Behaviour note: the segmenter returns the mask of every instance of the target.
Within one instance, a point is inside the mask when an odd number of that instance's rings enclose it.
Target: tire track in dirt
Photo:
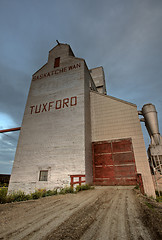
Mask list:
[[[79,194],[69,194],[62,196],[60,195],[27,202],[7,204],[0,206],[0,212],[2,216],[0,219],[0,239],[9,240],[32,240],[36,239],[49,240],[73,240],[71,239],[79,240],[113,240],[111,239],[119,240],[151,240],[149,233],[145,226],[142,223],[140,219],[140,208],[137,203],[136,195],[132,189],[124,187],[97,187],[96,189],[78,193]]]
[[[114,239],[133,240],[151,240],[148,230],[143,225],[139,218],[139,213],[136,205],[135,198],[132,190],[127,190],[123,189],[119,190],[110,190],[105,191],[103,195],[99,196],[96,202],[92,205],[84,209],[80,215],[79,211],[72,216],[45,239],[48,240],[68,240],[72,239],[89,240],[110,240]]]
[[[42,223],[39,226],[40,227],[46,218],[47,219],[50,214],[54,209],[55,208],[60,207],[63,205],[62,201],[57,200],[59,201],[54,201],[54,205],[50,204],[46,204],[46,206],[44,206],[45,211],[42,210],[44,209],[37,207],[35,212],[33,208],[33,214],[31,213],[31,209],[29,210],[28,208],[29,215],[27,212],[24,219],[24,217],[23,211],[20,217],[19,215],[19,224],[16,224],[16,218],[14,221],[15,221],[15,224],[12,225],[14,226],[6,231],[5,232],[6,238],[9,239],[12,237],[13,240],[15,235],[15,239],[17,239],[22,232],[23,237],[31,231],[35,231],[36,226],[38,226],[38,223],[41,220]],[[22,215],[22,220],[20,223],[21,217]],[[65,204],[64,207],[67,207]],[[61,211],[60,209],[60,213],[61,215]],[[49,220],[50,222],[50,217]],[[30,217],[30,221],[29,219]]]
[[[134,192],[131,192],[128,197],[128,193],[127,192],[126,204],[125,211],[126,209],[127,223],[130,240],[138,239],[141,240],[152,240],[152,239],[147,228],[144,226],[140,218],[140,206],[138,209],[138,202],[136,201],[136,197]]]
[[[114,193],[112,198],[111,201],[110,206],[106,206],[105,209],[108,212],[105,216],[104,220],[101,225],[97,223],[95,224],[96,226],[97,232],[93,237],[93,226],[91,226],[91,230],[89,229],[90,233],[92,229],[91,237],[87,230],[81,239],[82,240],[92,239],[93,240],[98,239],[103,240],[110,239],[136,240],[150,240],[152,239],[147,229],[143,224],[140,219],[140,214],[135,199],[135,195],[132,191],[122,189],[124,190],[119,190]]]
[[[50,233],[51,229],[53,230],[57,227],[63,222],[71,215],[79,209],[86,205],[95,199],[96,195],[90,194],[91,191],[77,194],[70,194],[63,196],[55,196],[37,200],[33,201],[8,204],[10,209],[5,215],[9,217],[4,218],[5,223],[4,225],[3,219],[0,219],[0,225],[3,221],[3,226],[0,230],[0,237],[3,239],[10,239],[14,240],[23,239],[23,240],[28,239],[39,239],[45,236]],[[13,218],[13,214],[10,213],[15,212],[15,218]],[[8,221],[8,226],[6,225]]]
[[[92,240],[99,239],[104,239],[102,240],[109,239],[127,239],[127,237],[124,224],[124,217],[125,217],[123,213],[124,212],[123,203],[123,194],[122,192],[114,191],[111,197],[108,202],[107,200],[110,196],[109,197],[108,191],[105,195],[105,198],[102,207],[102,213],[104,217],[102,221],[98,221],[98,219],[101,213],[98,212],[98,214],[96,222],[94,226],[91,226],[91,229],[90,229],[86,232],[85,233],[81,239],[81,240],[92,239]]]

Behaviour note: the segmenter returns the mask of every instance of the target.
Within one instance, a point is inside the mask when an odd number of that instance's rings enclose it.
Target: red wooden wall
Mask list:
[[[93,180],[95,185],[136,185],[137,181],[137,175],[133,150],[132,143],[131,139],[120,139],[122,140],[118,140],[94,142],[92,143],[93,159]]]

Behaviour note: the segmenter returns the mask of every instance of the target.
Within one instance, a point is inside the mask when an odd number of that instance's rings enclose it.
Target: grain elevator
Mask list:
[[[75,57],[70,45],[58,43],[53,49],[49,51],[48,62],[33,75],[26,105],[17,148],[9,186],[9,192],[16,191],[20,189],[26,193],[33,192],[37,189],[43,188],[50,189],[63,187],[70,184],[70,175],[85,175],[85,180],[87,184],[102,185],[137,185],[137,174],[141,174],[145,194],[151,196],[155,196],[155,192],[148,161],[142,132],[138,115],[137,107],[135,104],[107,95],[103,68],[99,67],[89,70],[84,59]]]

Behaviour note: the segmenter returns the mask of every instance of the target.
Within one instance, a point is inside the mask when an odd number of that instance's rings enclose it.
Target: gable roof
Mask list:
[[[121,99],[108,95],[105,95],[98,92],[96,92],[92,90],[89,90],[94,93],[102,96],[108,98],[121,102],[132,106],[135,107],[137,107],[137,105],[133,103],[131,103]]]

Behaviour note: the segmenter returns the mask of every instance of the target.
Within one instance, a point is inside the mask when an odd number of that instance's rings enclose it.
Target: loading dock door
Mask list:
[[[94,142],[92,143],[93,159],[93,181],[95,185],[109,185],[111,186],[116,185],[120,186],[125,185],[136,185],[136,174],[137,174],[136,170],[135,161],[131,139],[120,139],[122,140],[118,140]]]

